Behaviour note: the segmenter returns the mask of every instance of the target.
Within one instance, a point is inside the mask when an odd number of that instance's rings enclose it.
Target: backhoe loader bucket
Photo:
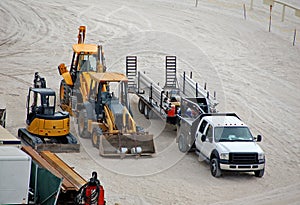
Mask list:
[[[153,135],[145,134],[147,133],[139,134],[135,133],[137,134],[114,134],[105,135],[105,134],[100,136],[99,151],[101,156],[111,157],[120,156],[150,156],[154,154],[155,152],[155,148],[154,144]]]

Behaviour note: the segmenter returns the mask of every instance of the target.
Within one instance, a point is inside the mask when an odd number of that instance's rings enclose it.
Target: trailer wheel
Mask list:
[[[140,98],[138,102],[138,108],[140,113],[143,114],[144,114],[145,104],[141,98]]]
[[[264,169],[260,170],[254,171],[255,177],[257,177],[261,178],[264,174]]]
[[[220,177],[221,175],[221,171],[218,159],[216,158],[212,158],[210,162],[210,167],[212,176],[216,177]]]
[[[88,122],[87,113],[86,109],[81,109],[83,110],[80,110],[78,118],[78,128],[79,136],[83,138],[89,138],[90,136],[88,130],[87,131],[88,126]]]
[[[188,147],[186,137],[182,134],[180,134],[178,141],[178,147],[181,152],[186,153],[188,151]]]
[[[100,140],[100,136],[103,134],[101,128],[97,127],[96,126],[93,130],[92,135],[92,145],[98,149],[99,149]]]
[[[70,104],[71,88],[66,84],[65,80],[61,80],[60,89],[60,104],[63,105],[68,105]]]
[[[151,110],[152,109],[148,106],[146,104],[144,107],[144,117],[145,115],[146,119],[149,119],[149,114]]]

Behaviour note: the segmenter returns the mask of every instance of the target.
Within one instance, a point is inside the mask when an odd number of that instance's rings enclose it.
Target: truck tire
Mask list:
[[[95,148],[99,149],[100,137],[103,133],[102,132],[101,128],[97,127],[96,126],[93,130],[92,135],[92,139],[91,137],[92,143],[92,144]]]
[[[261,178],[264,174],[264,169],[260,170],[254,171],[255,177],[257,177]]]
[[[88,130],[87,131],[88,126],[88,122],[87,113],[86,109],[81,109],[83,110],[80,110],[78,118],[78,128],[79,136],[82,138],[89,138],[90,136]]]
[[[143,114],[144,114],[145,104],[141,98],[140,98],[138,102],[138,108],[140,113]]]
[[[66,84],[65,80],[61,80],[60,89],[60,104],[63,105],[68,105],[70,104],[71,88]]]
[[[189,149],[186,138],[183,134],[180,134],[178,141],[178,147],[181,152],[186,153],[188,150]]]
[[[216,177],[220,177],[221,175],[221,171],[219,163],[219,160],[216,158],[212,158],[210,162],[210,167],[212,176]]]

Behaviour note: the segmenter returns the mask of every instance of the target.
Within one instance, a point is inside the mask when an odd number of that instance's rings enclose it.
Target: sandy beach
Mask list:
[[[69,66],[71,62],[72,46],[77,40],[77,30],[80,25],[86,25],[87,29],[86,43],[101,43],[104,48],[107,66],[110,71],[125,72],[125,56],[130,55],[138,55],[138,68],[163,86],[164,80],[164,59],[166,55],[176,55],[178,62],[178,73],[193,71],[193,79],[201,85],[205,83],[211,92],[216,91],[219,104],[217,108],[219,112],[235,112],[252,130],[253,135],[261,134],[264,138],[260,144],[266,154],[266,172],[262,178],[257,178],[248,173],[226,173],[218,179],[211,176],[208,164],[199,160],[194,153],[182,154],[178,149],[175,141],[176,133],[173,127],[155,120],[149,121],[137,112],[137,96],[130,96],[136,121],[156,136],[157,154],[151,158],[142,158],[109,159],[101,157],[88,139],[79,139],[81,146],[81,153],[58,155],[87,180],[93,171],[97,171],[105,189],[107,204],[202,204],[219,205],[228,204],[263,205],[300,204],[300,105],[300,18],[295,16],[295,11],[287,7],[284,21],[282,22],[282,6],[277,4],[273,7],[271,29],[269,33],[269,6],[264,4],[259,0],[255,0],[250,10],[250,0],[231,1],[227,0],[199,0],[196,8],[195,1],[187,0],[137,0],[119,1],[115,0],[61,1],[1,0],[0,5],[0,87],[0,98],[7,106],[7,129],[16,136],[18,128],[25,127],[27,91],[33,80],[34,72],[38,72],[47,79],[47,85],[58,92],[61,78],[56,67],[62,62]],[[300,1],[292,0],[284,1],[300,9]],[[72,132],[76,135],[77,125],[72,118]],[[293,42],[295,28],[297,32],[294,47]],[[244,2],[246,7],[246,20],[243,11]]]

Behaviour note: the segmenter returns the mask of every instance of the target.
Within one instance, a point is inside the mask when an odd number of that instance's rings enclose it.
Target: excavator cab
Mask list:
[[[28,125],[32,122],[34,118],[39,117],[50,116],[54,116],[55,110],[55,106],[56,98],[55,91],[49,88],[29,88],[29,93],[27,99],[27,118],[26,122]]]

